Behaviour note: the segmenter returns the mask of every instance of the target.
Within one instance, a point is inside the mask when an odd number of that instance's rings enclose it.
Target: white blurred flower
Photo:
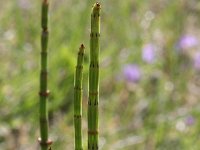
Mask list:
[[[184,122],[181,120],[179,120],[176,124],[176,129],[181,132],[184,132],[186,130],[186,126]]]

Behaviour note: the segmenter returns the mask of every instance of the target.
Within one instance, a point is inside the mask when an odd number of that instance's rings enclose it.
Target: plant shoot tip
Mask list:
[[[84,49],[85,48],[84,44],[81,44],[80,49]]]
[[[100,7],[100,3],[98,2],[96,2],[97,7]]]
[[[95,7],[98,9],[102,8],[101,7],[100,3],[98,2],[96,2],[94,6]]]
[[[48,4],[48,0],[43,0],[44,5],[45,4]]]

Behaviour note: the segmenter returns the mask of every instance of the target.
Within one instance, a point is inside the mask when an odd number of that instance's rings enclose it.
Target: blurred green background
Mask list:
[[[200,10],[200,1],[196,0],[126,0],[122,1],[110,0],[101,0],[102,7],[101,20],[100,91],[100,149],[107,150],[199,150],[200,144],[200,105],[199,101],[200,93]],[[39,97],[40,43],[41,28],[40,26],[41,0],[20,0],[6,1],[0,0],[0,127],[0,150],[31,150],[40,149],[37,140],[39,133]],[[80,44],[84,43],[86,47],[86,52],[84,68],[83,126],[84,149],[87,145],[87,107],[89,47],[90,21],[90,13],[94,0],[50,0],[50,19],[49,26],[50,30],[49,49],[49,88],[51,92],[49,100],[50,138],[54,141],[52,149],[59,150],[72,150],[74,146],[73,109],[73,82],[77,52]]]

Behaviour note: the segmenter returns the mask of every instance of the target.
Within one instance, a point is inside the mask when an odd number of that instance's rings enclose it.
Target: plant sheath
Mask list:
[[[88,150],[98,150],[98,120],[99,112],[98,114],[99,94],[99,57],[100,45],[99,41],[100,33],[100,11],[101,7],[99,3],[97,3],[99,2],[95,3],[92,9],[91,18],[91,25],[90,44],[90,57],[89,76],[89,90],[88,109]]]
[[[82,145],[82,92],[82,87],[83,69],[84,51],[84,45],[82,44],[79,49],[77,61],[76,71],[75,75],[74,90],[74,118],[75,136],[75,150],[83,150]]]
[[[49,149],[52,142],[48,139],[48,98],[49,92],[47,88],[47,77],[48,73],[47,66],[47,56],[48,38],[48,10],[49,4],[47,0],[43,0],[42,5],[41,25],[42,26],[41,43],[41,63],[40,82],[40,93],[39,91],[40,99],[40,107],[39,111],[40,123],[40,132],[41,138],[40,136],[39,141],[41,146],[41,150],[47,150]]]

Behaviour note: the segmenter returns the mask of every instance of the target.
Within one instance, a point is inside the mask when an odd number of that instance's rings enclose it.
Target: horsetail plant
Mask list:
[[[41,25],[42,26],[41,43],[41,64],[40,83],[40,93],[39,91],[40,99],[40,107],[39,111],[40,123],[40,132],[41,138],[40,136],[39,141],[41,146],[41,150],[47,150],[51,149],[50,146],[52,143],[52,141],[48,139],[48,104],[48,98],[49,92],[47,88],[47,74],[48,76],[47,67],[47,56],[48,38],[48,9],[49,5],[48,0],[43,0],[42,5]]]
[[[75,136],[75,150],[83,150],[82,145],[82,85],[83,69],[84,51],[84,45],[82,44],[79,49],[77,61],[76,71],[75,75],[74,90],[74,118]]]
[[[95,3],[92,9],[91,18],[91,25],[90,44],[90,57],[89,76],[89,90],[88,109],[88,150],[98,150],[98,117],[99,113],[98,111],[99,95],[99,57],[100,45],[99,41],[100,33],[100,12],[101,6],[98,2],[96,3]]]

